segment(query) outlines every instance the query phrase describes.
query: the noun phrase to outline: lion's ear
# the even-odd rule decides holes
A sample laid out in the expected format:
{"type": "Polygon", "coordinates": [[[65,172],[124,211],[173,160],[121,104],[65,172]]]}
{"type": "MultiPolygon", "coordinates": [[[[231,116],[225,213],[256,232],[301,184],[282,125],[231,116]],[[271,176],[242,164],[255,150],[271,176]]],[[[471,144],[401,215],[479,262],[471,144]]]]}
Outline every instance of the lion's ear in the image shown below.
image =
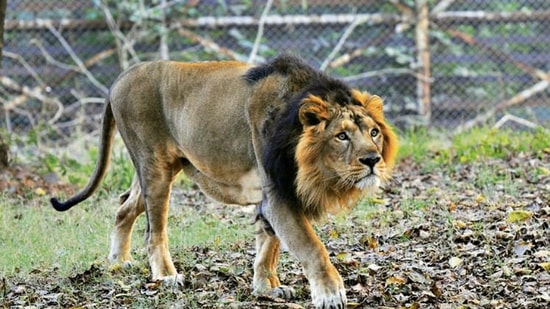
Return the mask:
{"type": "Polygon", "coordinates": [[[357,90],[352,90],[352,96],[361,103],[362,106],[366,109],[368,114],[377,121],[384,121],[383,106],[383,101],[379,96],[375,95],[371,95],[367,92],[361,92],[357,90]]]}
{"type": "Polygon", "coordinates": [[[376,95],[372,95],[374,96],[370,96],[370,97],[366,104],[366,107],[369,112],[370,113],[375,114],[381,118],[379,119],[384,119],[383,108],[383,103],[382,99],[378,96],[376,95]]]}
{"type": "Polygon", "coordinates": [[[311,126],[316,125],[320,123],[329,119],[329,112],[327,103],[320,98],[316,96],[311,95],[303,100],[300,106],[299,113],[299,119],[303,126],[311,126]]]}

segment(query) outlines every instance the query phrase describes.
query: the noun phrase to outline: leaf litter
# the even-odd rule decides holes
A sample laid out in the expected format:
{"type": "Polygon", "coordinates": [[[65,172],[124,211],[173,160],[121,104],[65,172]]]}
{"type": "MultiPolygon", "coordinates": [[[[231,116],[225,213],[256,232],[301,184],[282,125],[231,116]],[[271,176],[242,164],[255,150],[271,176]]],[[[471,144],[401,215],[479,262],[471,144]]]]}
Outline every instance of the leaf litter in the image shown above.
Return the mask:
{"type": "MultiPolygon", "coordinates": [[[[353,211],[340,220],[330,220],[316,227],[345,283],[350,308],[548,308],[550,304],[550,172],[550,155],[545,153],[537,158],[525,154],[503,159],[493,159],[472,163],[457,163],[451,171],[440,168],[428,168],[409,158],[404,158],[400,163],[391,186],[381,197],[369,202],[368,211],[353,211]],[[481,179],[489,165],[497,181],[481,179]]],[[[135,257],[137,264],[130,268],[110,267],[104,262],[93,263],[84,271],[67,276],[60,275],[56,268],[36,270],[28,274],[21,273],[8,277],[0,275],[0,304],[6,308],[126,308],[130,307],[159,308],[309,308],[309,286],[296,261],[287,252],[283,252],[278,271],[282,283],[296,288],[296,298],[289,302],[279,298],[251,296],[252,270],[254,255],[254,234],[250,238],[225,247],[196,246],[173,252],[176,267],[185,277],[183,285],[168,285],[150,280],[146,258],[143,253],[135,257]]],[[[241,214],[235,214],[234,210],[208,201],[193,188],[185,192],[176,190],[184,204],[203,205],[207,210],[219,213],[220,220],[233,224],[248,224],[241,214]]],[[[9,190],[18,191],[13,185],[9,190]]]]}

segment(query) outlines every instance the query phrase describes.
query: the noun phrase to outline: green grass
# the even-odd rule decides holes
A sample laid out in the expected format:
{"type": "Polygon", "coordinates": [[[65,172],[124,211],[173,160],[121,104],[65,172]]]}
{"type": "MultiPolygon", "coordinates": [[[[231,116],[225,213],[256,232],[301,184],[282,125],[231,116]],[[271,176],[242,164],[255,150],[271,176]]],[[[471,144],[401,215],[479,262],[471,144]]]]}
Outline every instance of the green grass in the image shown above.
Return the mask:
{"type": "MultiPolygon", "coordinates": [[[[52,209],[45,198],[37,199],[33,201],[14,200],[5,196],[0,199],[0,253],[0,274],[10,275],[20,272],[27,273],[37,269],[58,268],[59,273],[68,274],[88,269],[91,263],[104,263],[108,253],[117,200],[113,193],[113,197],[103,196],[98,199],[92,198],[67,212],[59,213],[52,209]]],[[[231,244],[244,239],[253,240],[254,231],[249,219],[243,217],[241,222],[226,224],[214,213],[201,212],[176,206],[172,208],[169,224],[170,245],[172,253],[183,251],[190,247],[198,245],[219,249],[225,248],[231,244]]],[[[133,234],[133,246],[134,257],[138,263],[147,261],[144,241],[145,217],[140,216],[133,234]]]]}
{"type": "Polygon", "coordinates": [[[26,272],[36,269],[55,267],[62,268],[69,265],[73,268],[85,268],[94,260],[103,258],[106,241],[108,237],[108,227],[112,220],[112,215],[108,215],[108,207],[99,207],[91,208],[89,204],[85,206],[63,214],[58,213],[50,207],[45,199],[38,199],[31,201],[13,200],[4,196],[0,201],[2,205],[0,209],[0,250],[2,254],[0,258],[0,273],[9,274],[19,271],[26,272]]]}
{"type": "MultiPolygon", "coordinates": [[[[101,192],[79,206],[64,213],[55,212],[49,205],[46,197],[35,195],[32,190],[24,197],[16,197],[5,194],[0,197],[0,274],[30,273],[33,269],[58,268],[61,273],[69,273],[86,269],[92,263],[105,261],[109,248],[110,236],[113,226],[118,196],[130,183],[133,173],[130,161],[120,146],[114,152],[111,167],[101,192]]],[[[542,130],[532,132],[483,129],[477,129],[454,136],[433,130],[424,129],[401,134],[400,160],[410,159],[414,162],[421,162],[427,172],[434,171],[453,176],[457,165],[473,163],[490,158],[512,158],[523,153],[541,157],[550,151],[550,134],[542,130]]],[[[227,219],[223,215],[179,206],[175,199],[169,223],[171,252],[180,252],[197,245],[215,248],[226,248],[235,242],[246,240],[252,242],[254,237],[254,229],[250,222],[250,215],[227,219]]],[[[37,173],[55,172],[63,176],[64,181],[83,186],[94,168],[97,150],[92,148],[78,159],[53,155],[43,155],[35,164],[42,167],[37,173]]],[[[436,201],[427,191],[427,198],[420,199],[410,196],[403,199],[400,204],[400,211],[388,211],[382,200],[372,199],[363,201],[353,212],[354,217],[368,219],[377,218],[381,224],[394,222],[402,217],[425,211],[436,201]]],[[[472,184],[473,188],[482,189],[482,193],[491,199],[491,189],[496,185],[504,185],[509,195],[517,192],[510,174],[487,167],[480,168],[472,184]]],[[[145,261],[144,230],[144,216],[139,219],[133,238],[133,250],[136,258],[145,261]]],[[[540,168],[533,171],[525,171],[534,177],[547,175],[550,171],[540,168]]],[[[176,185],[185,187],[190,184],[183,179],[176,185]]]]}
{"type": "MultiPolygon", "coordinates": [[[[494,200],[498,200],[500,192],[496,192],[495,186],[503,187],[506,194],[514,195],[519,193],[518,187],[523,184],[514,181],[513,176],[486,163],[492,159],[511,159],[518,156],[542,157],[546,153],[550,153],[550,134],[548,130],[539,129],[532,131],[497,130],[488,128],[477,128],[454,136],[448,133],[434,129],[420,128],[400,134],[400,141],[399,160],[410,160],[422,166],[425,173],[442,173],[450,178],[457,177],[457,167],[466,164],[479,164],[473,178],[471,185],[473,190],[479,191],[479,198],[487,198],[489,204],[494,200]]],[[[389,225],[404,216],[408,216],[428,210],[437,200],[431,197],[429,189],[421,199],[410,196],[402,199],[399,206],[399,211],[387,209],[383,200],[375,198],[365,198],[353,211],[354,215],[370,221],[375,217],[381,225],[389,225]]],[[[550,172],[550,165],[548,169],[538,168],[529,172],[534,180],[542,176],[547,176],[550,172]]],[[[452,181],[447,185],[452,186],[452,181]]]]}
{"type": "Polygon", "coordinates": [[[479,160],[493,158],[497,159],[508,158],[523,153],[529,153],[541,158],[544,153],[550,152],[550,134],[548,130],[539,129],[532,131],[499,130],[487,128],[478,128],[452,136],[447,133],[433,129],[422,128],[401,134],[399,158],[411,158],[414,162],[422,163],[427,171],[438,168],[445,168],[449,171],[454,171],[454,165],[473,163],[479,160]]]}

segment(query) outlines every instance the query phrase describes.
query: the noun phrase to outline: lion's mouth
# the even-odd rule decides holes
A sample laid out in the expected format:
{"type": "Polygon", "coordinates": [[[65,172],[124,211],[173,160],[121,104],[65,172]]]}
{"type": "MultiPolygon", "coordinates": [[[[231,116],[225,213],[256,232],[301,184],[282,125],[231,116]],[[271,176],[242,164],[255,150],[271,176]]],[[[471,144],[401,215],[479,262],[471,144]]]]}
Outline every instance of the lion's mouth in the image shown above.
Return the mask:
{"type": "Polygon", "coordinates": [[[374,173],[369,173],[369,174],[365,176],[360,178],[355,182],[355,186],[361,190],[370,189],[374,189],[380,186],[380,178],[374,173]]]}

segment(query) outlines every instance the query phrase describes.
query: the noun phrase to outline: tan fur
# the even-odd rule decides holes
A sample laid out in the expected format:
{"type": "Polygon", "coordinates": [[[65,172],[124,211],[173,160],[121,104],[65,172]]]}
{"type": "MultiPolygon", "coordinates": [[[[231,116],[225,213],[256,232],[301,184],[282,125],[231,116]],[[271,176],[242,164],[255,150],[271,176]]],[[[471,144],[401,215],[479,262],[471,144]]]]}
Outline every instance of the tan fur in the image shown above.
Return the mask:
{"type": "MultiPolygon", "coordinates": [[[[115,125],[124,141],[136,169],[136,175],[130,189],[122,195],[116,219],[109,256],[112,262],[130,263],[130,236],[137,217],[143,212],[147,212],[148,228],[146,234],[147,248],[153,279],[182,281],[175,268],[168,249],[167,223],[171,185],[181,170],[210,197],[227,204],[257,204],[263,199],[261,214],[271,226],[275,235],[261,229],[256,240],[257,257],[254,266],[254,293],[290,297],[292,289],[280,285],[276,270],[281,242],[298,258],[311,285],[312,299],[315,308],[342,307],[346,302],[343,281],[330,261],[327,251],[313,230],[310,220],[323,217],[328,212],[350,207],[376,184],[387,179],[397,151],[396,136],[384,121],[380,97],[353,90],[352,96],[360,105],[337,105],[330,97],[325,99],[311,95],[301,101],[298,114],[303,130],[299,136],[291,137],[297,141],[294,157],[298,168],[296,180],[297,204],[281,199],[271,189],[271,182],[262,164],[263,153],[270,143],[264,135],[274,116],[286,109],[288,98],[300,91],[312,78],[312,73],[298,63],[292,63],[287,73],[269,73],[253,83],[242,78],[252,67],[239,62],[210,62],[200,63],[150,62],[137,65],[122,74],[112,87],[105,111],[98,163],[88,186],[64,203],[51,199],[57,210],[66,210],[89,197],[98,186],[107,168],[115,125]],[[382,155],[371,174],[362,160],[366,155],[382,155]],[[335,137],[341,132],[349,134],[349,144],[344,144],[335,137]],[[373,128],[380,129],[380,135],[373,139],[369,134],[373,128]]],[[[296,61],[283,59],[282,63],[296,61]]]]}

